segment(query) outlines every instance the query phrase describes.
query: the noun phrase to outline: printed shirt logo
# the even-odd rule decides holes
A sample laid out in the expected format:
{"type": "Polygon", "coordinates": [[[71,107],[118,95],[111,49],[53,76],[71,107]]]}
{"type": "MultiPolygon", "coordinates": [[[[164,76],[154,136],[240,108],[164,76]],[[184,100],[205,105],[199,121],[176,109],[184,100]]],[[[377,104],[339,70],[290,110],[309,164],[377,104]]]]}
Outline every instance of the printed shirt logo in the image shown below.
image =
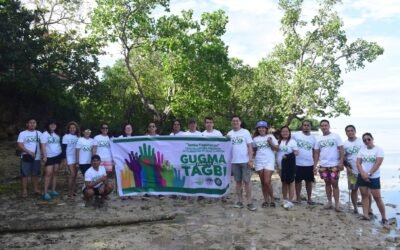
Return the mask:
{"type": "Polygon", "coordinates": [[[57,137],[50,136],[49,138],[48,136],[47,143],[52,144],[58,144],[60,143],[60,139],[57,137]]]}
{"type": "Polygon", "coordinates": [[[84,145],[81,147],[82,151],[88,152],[91,151],[92,147],[91,145],[84,145]]]}
{"type": "Polygon", "coordinates": [[[76,138],[72,139],[71,138],[68,142],[68,144],[75,145],[77,144],[78,139],[76,138]]]}
{"type": "Polygon", "coordinates": [[[376,161],[376,156],[374,155],[363,155],[362,157],[362,161],[364,162],[373,163],[376,161]]]}
{"type": "Polygon", "coordinates": [[[313,147],[312,148],[312,144],[307,141],[299,139],[297,141],[297,146],[301,149],[308,151],[311,151],[313,147]]]}
{"type": "Polygon", "coordinates": [[[280,145],[279,148],[280,151],[288,152],[289,151],[289,147],[286,145],[280,145]]]}
{"type": "Polygon", "coordinates": [[[235,145],[239,145],[243,143],[244,141],[244,137],[242,136],[237,136],[239,137],[234,137],[230,140],[232,140],[232,144],[235,145]]]}
{"type": "Polygon", "coordinates": [[[26,136],[25,139],[25,143],[37,143],[38,141],[38,140],[37,136],[26,136]]]}
{"type": "Polygon", "coordinates": [[[110,142],[108,141],[98,141],[98,147],[103,147],[110,148],[110,142]]]}
{"type": "Polygon", "coordinates": [[[256,147],[259,149],[266,148],[270,148],[270,146],[267,141],[258,141],[260,142],[255,142],[256,147]]]}
{"type": "Polygon", "coordinates": [[[346,147],[345,149],[346,153],[350,155],[355,154],[356,154],[360,151],[361,147],[362,146],[357,145],[350,147],[346,147]]]}
{"type": "Polygon", "coordinates": [[[321,148],[330,147],[334,147],[335,145],[336,144],[334,139],[328,139],[324,140],[319,142],[321,143],[319,143],[321,148]]]}

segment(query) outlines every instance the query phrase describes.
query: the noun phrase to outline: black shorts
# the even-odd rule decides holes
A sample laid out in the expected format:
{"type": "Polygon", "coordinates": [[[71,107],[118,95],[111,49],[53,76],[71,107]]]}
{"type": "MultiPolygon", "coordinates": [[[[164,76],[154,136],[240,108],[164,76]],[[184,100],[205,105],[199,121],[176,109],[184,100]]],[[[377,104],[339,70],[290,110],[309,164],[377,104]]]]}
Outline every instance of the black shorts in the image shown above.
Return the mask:
{"type": "Polygon", "coordinates": [[[287,183],[289,184],[293,182],[294,182],[295,178],[295,171],[296,173],[295,165],[288,164],[290,165],[286,166],[282,166],[281,173],[281,182],[287,183]]]}
{"type": "Polygon", "coordinates": [[[298,183],[302,182],[303,180],[307,182],[315,182],[314,173],[314,166],[296,166],[296,171],[295,182],[298,183]]]}
{"type": "MultiPolygon", "coordinates": [[[[93,189],[94,193],[94,195],[98,196],[99,194],[100,196],[99,190],[101,186],[97,188],[90,188],[93,189]]],[[[82,190],[83,194],[87,189],[86,187],[82,190]]]]}
{"type": "Polygon", "coordinates": [[[86,171],[91,167],[91,164],[79,164],[79,167],[82,174],[84,176],[86,171]]]}
{"type": "Polygon", "coordinates": [[[357,182],[357,186],[360,187],[366,187],[372,189],[381,189],[380,181],[380,177],[376,178],[370,178],[368,182],[363,179],[362,179],[361,175],[358,175],[357,182]]]}
{"type": "Polygon", "coordinates": [[[53,157],[47,158],[45,165],[46,166],[58,164],[60,164],[62,159],[61,157],[61,153],[60,155],[53,157]]]}

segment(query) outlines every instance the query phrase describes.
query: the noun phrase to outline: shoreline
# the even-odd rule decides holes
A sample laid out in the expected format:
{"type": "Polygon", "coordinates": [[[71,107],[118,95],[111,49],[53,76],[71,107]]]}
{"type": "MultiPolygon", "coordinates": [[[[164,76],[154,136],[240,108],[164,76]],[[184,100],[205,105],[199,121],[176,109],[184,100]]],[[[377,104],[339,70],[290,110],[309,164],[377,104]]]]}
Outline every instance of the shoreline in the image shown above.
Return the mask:
{"type": "MultiPolygon", "coordinates": [[[[131,225],[102,226],[74,229],[11,233],[0,233],[1,248],[26,248],[41,249],[46,248],[75,249],[79,248],[90,249],[125,249],[237,249],[288,248],[338,248],[353,249],[400,247],[399,231],[392,226],[382,226],[373,221],[360,221],[355,214],[348,213],[345,194],[348,190],[341,190],[341,206],[345,212],[340,213],[323,209],[326,199],[323,182],[317,181],[313,188],[313,199],[319,205],[309,206],[305,201],[289,210],[283,209],[279,200],[276,208],[261,208],[262,197],[259,179],[255,173],[252,177],[253,199],[258,209],[254,212],[244,209],[237,209],[232,207],[235,202],[234,187],[233,181],[225,204],[219,199],[207,198],[201,201],[194,199],[193,203],[187,200],[166,197],[162,200],[154,196],[146,201],[138,197],[122,201],[114,194],[102,205],[85,208],[80,195],[70,200],[66,195],[66,171],[60,168],[60,197],[46,203],[39,197],[18,198],[16,193],[0,194],[0,209],[1,227],[8,223],[32,224],[46,226],[46,223],[58,223],[89,220],[89,221],[118,220],[125,218],[138,219],[146,217],[158,217],[171,214],[176,215],[175,219],[168,221],[161,221],[131,225]]],[[[20,184],[14,178],[18,173],[18,161],[12,153],[13,148],[0,145],[0,156],[9,169],[1,169],[3,175],[0,184],[12,186],[20,184]]],[[[281,197],[279,176],[274,172],[273,179],[274,197],[281,197]]],[[[306,193],[303,184],[302,196],[306,193]]],[[[78,181],[82,183],[81,176],[78,181]]]]}

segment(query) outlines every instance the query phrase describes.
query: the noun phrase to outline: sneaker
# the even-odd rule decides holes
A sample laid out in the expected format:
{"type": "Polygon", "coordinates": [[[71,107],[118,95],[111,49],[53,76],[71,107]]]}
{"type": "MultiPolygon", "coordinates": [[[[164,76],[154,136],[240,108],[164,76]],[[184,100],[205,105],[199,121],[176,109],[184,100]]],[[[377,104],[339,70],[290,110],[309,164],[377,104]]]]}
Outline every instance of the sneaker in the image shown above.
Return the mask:
{"type": "Polygon", "coordinates": [[[276,203],[275,202],[271,202],[270,205],[270,207],[276,207],[276,203]]]}
{"type": "Polygon", "coordinates": [[[53,198],[54,197],[60,196],[59,195],[59,193],[55,191],[51,191],[47,193],[53,198]]]}
{"type": "Polygon", "coordinates": [[[269,203],[267,202],[263,202],[262,204],[262,208],[266,208],[269,207],[269,203]]]}
{"type": "Polygon", "coordinates": [[[251,203],[247,205],[248,210],[253,211],[257,210],[256,209],[255,205],[252,203],[251,203]]]}
{"type": "Polygon", "coordinates": [[[52,199],[52,197],[48,192],[43,195],[43,199],[46,201],[48,201],[52,199]]]}
{"type": "Polygon", "coordinates": [[[243,208],[244,206],[242,202],[238,202],[232,207],[237,208],[243,208]]]}

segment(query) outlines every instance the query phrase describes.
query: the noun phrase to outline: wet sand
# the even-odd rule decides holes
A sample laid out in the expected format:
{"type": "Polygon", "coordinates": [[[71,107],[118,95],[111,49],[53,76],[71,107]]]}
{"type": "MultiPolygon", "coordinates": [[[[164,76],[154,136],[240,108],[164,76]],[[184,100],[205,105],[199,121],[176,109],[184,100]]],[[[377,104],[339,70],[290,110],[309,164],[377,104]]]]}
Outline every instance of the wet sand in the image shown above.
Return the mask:
{"type": "MultiPolygon", "coordinates": [[[[246,209],[236,209],[232,207],[235,201],[232,187],[225,204],[218,199],[206,199],[198,202],[195,198],[192,204],[188,200],[174,199],[166,196],[163,200],[153,197],[146,201],[138,197],[122,201],[114,194],[103,204],[96,202],[95,206],[85,207],[80,196],[70,199],[66,197],[65,183],[66,173],[64,169],[60,169],[61,196],[50,202],[44,202],[38,197],[19,198],[19,193],[11,192],[3,187],[19,187],[15,178],[18,174],[18,160],[13,154],[14,146],[2,143],[0,147],[0,156],[2,160],[0,183],[2,190],[0,196],[0,229],[4,229],[7,225],[26,225],[27,230],[35,225],[43,227],[50,223],[62,225],[87,221],[109,220],[113,221],[129,219],[174,217],[174,219],[148,223],[93,227],[89,228],[9,233],[0,233],[0,249],[20,248],[25,249],[164,249],[286,249],[294,248],[305,249],[333,248],[338,249],[359,249],[400,247],[400,238],[393,235],[393,226],[383,226],[371,221],[360,221],[357,216],[347,211],[348,206],[342,197],[342,207],[346,212],[338,213],[333,210],[322,209],[325,202],[324,184],[319,181],[315,184],[315,194],[313,198],[319,205],[309,206],[304,202],[289,210],[279,206],[275,208],[261,208],[262,198],[258,177],[254,173],[252,183],[257,210],[253,212],[246,209]]],[[[280,183],[275,173],[273,185],[276,197],[280,197],[280,183]]],[[[347,190],[342,192],[343,197],[347,190]]]]}

